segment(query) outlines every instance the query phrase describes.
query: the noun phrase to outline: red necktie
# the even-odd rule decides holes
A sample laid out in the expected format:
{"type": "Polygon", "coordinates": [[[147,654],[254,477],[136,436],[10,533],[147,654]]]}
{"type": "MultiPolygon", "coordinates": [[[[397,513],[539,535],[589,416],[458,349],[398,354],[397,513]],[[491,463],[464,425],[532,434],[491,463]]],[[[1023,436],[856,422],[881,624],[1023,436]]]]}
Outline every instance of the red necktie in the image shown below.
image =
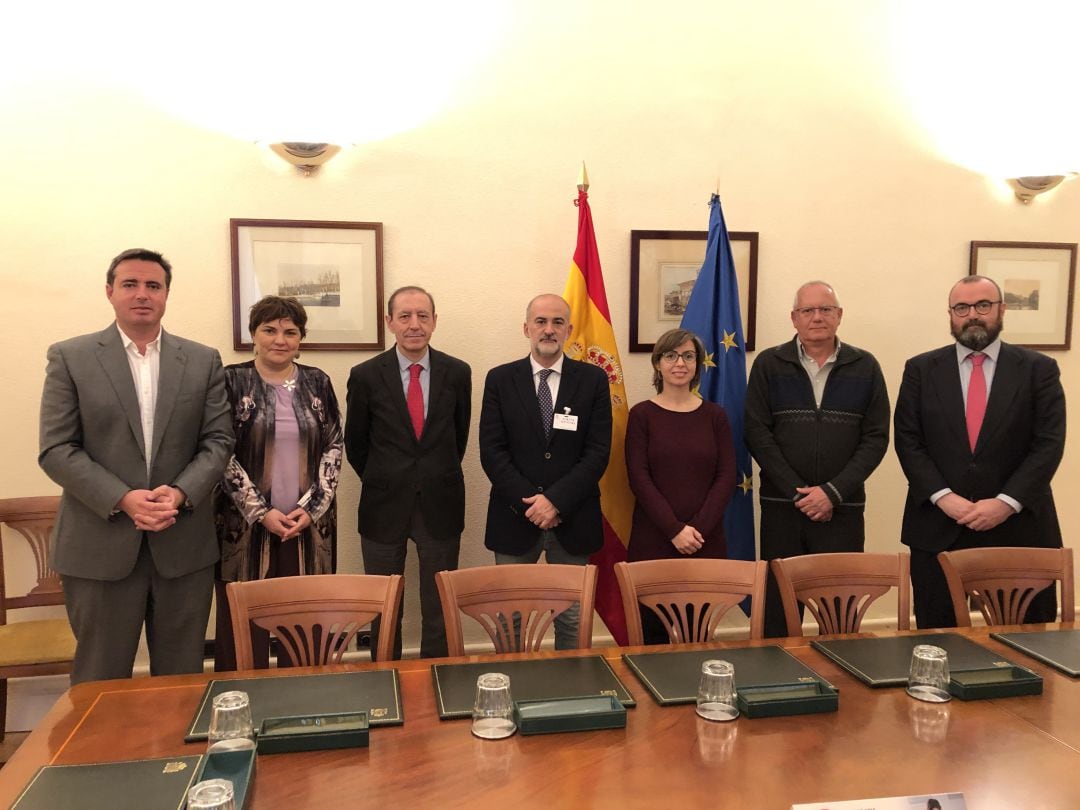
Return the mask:
{"type": "Polygon", "coordinates": [[[985,353],[975,352],[967,356],[972,364],[972,369],[968,389],[966,408],[966,417],[968,437],[971,450],[974,451],[986,412],[987,396],[986,381],[982,367],[986,357],[985,353]]]}
{"type": "Polygon", "coordinates": [[[420,374],[423,367],[419,364],[413,364],[409,367],[410,377],[407,394],[407,406],[417,440],[421,437],[424,425],[424,405],[423,394],[420,382],[420,374]]]}

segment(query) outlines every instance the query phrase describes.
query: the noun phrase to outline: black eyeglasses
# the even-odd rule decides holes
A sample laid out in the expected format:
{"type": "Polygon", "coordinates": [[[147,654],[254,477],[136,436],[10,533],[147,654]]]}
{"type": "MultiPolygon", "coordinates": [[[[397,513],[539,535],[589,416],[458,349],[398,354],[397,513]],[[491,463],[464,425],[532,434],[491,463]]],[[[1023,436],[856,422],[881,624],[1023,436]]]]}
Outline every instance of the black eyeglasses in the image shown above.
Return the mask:
{"type": "Polygon", "coordinates": [[[984,315],[990,313],[994,305],[1000,304],[1001,300],[995,301],[981,300],[973,304],[965,303],[958,303],[948,308],[958,317],[965,317],[974,309],[976,313],[984,315]]]}
{"type": "Polygon", "coordinates": [[[661,359],[669,364],[673,364],[680,358],[688,365],[696,363],[697,355],[695,351],[687,351],[681,354],[675,351],[668,351],[660,355],[661,359]]]}

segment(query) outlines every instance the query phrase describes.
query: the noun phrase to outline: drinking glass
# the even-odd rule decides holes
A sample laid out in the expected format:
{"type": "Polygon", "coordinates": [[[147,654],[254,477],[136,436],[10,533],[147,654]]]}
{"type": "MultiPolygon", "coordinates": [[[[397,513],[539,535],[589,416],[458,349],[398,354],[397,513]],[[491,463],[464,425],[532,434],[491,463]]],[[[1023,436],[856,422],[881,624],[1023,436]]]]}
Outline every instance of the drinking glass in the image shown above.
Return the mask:
{"type": "Polygon", "coordinates": [[[211,751],[248,749],[254,747],[254,731],[249,696],[244,691],[227,691],[216,696],[213,701],[208,737],[209,747],[211,751]]]}
{"type": "Polygon", "coordinates": [[[485,739],[500,739],[512,735],[517,728],[513,720],[513,705],[511,696],[509,676],[501,673],[488,673],[478,676],[473,714],[472,734],[485,739]]]}
{"type": "Polygon", "coordinates": [[[908,680],[907,693],[918,700],[934,703],[941,703],[951,700],[949,689],[950,674],[947,653],[943,648],[931,645],[916,645],[913,650],[908,680]]]}
{"type": "Polygon", "coordinates": [[[200,782],[190,788],[188,795],[187,810],[235,810],[234,793],[233,783],[224,779],[212,779],[200,782]]]}
{"type": "Polygon", "coordinates": [[[739,711],[737,707],[733,665],[727,661],[711,659],[703,662],[697,700],[697,714],[707,720],[720,721],[729,721],[738,717],[739,711]]]}

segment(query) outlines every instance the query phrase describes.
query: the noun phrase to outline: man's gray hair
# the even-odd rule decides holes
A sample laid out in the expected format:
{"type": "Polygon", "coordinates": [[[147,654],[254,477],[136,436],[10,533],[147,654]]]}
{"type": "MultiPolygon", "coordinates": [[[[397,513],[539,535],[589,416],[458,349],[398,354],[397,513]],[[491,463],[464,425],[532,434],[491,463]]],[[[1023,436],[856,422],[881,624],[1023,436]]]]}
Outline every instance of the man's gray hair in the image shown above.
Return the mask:
{"type": "Polygon", "coordinates": [[[831,284],[822,280],[813,280],[802,284],[797,290],[793,302],[792,309],[798,308],[799,296],[802,291],[813,286],[822,286],[826,288],[832,296],[837,307],[841,306],[835,290],[831,284]]]}

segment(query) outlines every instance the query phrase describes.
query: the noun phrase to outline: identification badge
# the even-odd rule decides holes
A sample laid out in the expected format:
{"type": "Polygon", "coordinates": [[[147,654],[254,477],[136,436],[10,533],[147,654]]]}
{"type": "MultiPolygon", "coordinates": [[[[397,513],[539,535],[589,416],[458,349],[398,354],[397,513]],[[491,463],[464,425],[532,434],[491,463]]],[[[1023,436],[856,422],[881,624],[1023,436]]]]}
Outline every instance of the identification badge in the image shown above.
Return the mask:
{"type": "Polygon", "coordinates": [[[554,414],[553,423],[553,428],[559,430],[576,431],[578,424],[578,416],[567,413],[561,414],[554,414]]]}

